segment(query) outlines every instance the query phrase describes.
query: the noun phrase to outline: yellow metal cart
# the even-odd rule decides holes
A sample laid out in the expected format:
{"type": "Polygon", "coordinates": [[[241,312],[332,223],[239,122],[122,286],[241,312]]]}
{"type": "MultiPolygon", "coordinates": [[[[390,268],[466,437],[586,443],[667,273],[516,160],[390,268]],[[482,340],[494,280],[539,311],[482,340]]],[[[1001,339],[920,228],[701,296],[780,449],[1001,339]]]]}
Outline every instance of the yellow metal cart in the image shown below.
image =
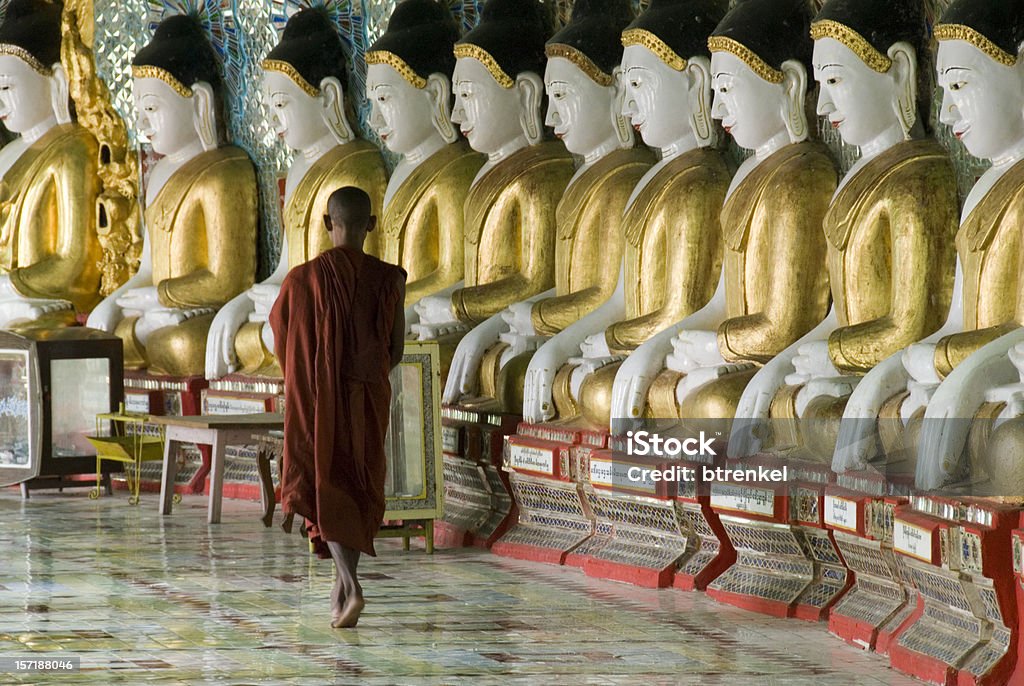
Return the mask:
{"type": "MultiPolygon", "coordinates": [[[[127,412],[122,402],[117,413],[104,413],[96,416],[96,435],[86,437],[96,449],[96,487],[90,491],[89,498],[99,499],[102,476],[102,461],[107,460],[119,462],[124,465],[124,473],[130,496],[129,503],[134,505],[139,503],[141,464],[148,461],[162,461],[164,448],[164,427],[158,426],[156,434],[146,434],[146,427],[149,422],[149,414],[127,412]],[[109,433],[104,433],[104,422],[109,422],[109,433]]],[[[180,502],[180,495],[174,494],[175,502],[180,502]]]]}

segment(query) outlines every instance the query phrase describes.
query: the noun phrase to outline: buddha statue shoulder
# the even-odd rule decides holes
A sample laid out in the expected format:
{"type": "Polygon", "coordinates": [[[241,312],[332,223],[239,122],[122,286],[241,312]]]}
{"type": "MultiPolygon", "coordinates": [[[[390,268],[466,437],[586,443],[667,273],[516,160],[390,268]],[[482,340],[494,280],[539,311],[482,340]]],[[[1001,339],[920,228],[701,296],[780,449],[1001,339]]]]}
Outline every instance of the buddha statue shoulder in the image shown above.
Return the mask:
{"type": "Polygon", "coordinates": [[[622,0],[594,0],[575,4],[570,22],[547,42],[545,84],[549,104],[545,122],[568,150],[582,160],[556,208],[555,288],[511,306],[477,326],[460,341],[453,360],[444,397],[445,402],[472,402],[474,406],[495,400],[506,411],[519,415],[522,407],[523,371],[537,345],[594,310],[614,294],[623,250],[622,214],[633,188],[655,160],[647,148],[635,149],[632,128],[621,114],[622,89],[620,67],[623,48],[618,35],[634,17],[629,3],[622,0]],[[506,368],[515,359],[514,368],[506,368]]]}
{"type": "Polygon", "coordinates": [[[722,154],[714,149],[716,135],[711,116],[711,77],[707,38],[725,13],[721,3],[698,0],[664,0],[653,4],[622,32],[623,112],[648,146],[660,150],[661,160],[643,175],[628,197],[621,223],[624,241],[622,273],[616,291],[606,303],[547,341],[532,358],[526,376],[523,412],[529,422],[574,418],[581,414],[593,425],[607,428],[611,407],[611,389],[619,359],[656,334],[704,306],[713,296],[722,265],[722,239],[719,216],[731,175],[722,154]]]}
{"type": "MultiPolygon", "coordinates": [[[[621,365],[613,388],[613,419],[637,419],[641,417],[731,419],[743,388],[756,369],[811,330],[827,313],[829,298],[827,272],[821,268],[827,251],[821,223],[838,180],[835,165],[823,144],[808,141],[810,130],[804,110],[813,44],[809,34],[810,10],[804,1],[749,0],[730,11],[709,39],[714,96],[712,114],[740,147],[755,151],[734,175],[721,215],[724,244],[723,291],[701,310],[648,340],[621,365]]],[[[623,430],[629,422],[613,422],[613,430],[623,430]]]]}
{"type": "MultiPolygon", "coordinates": [[[[916,485],[931,489],[967,479],[974,483],[989,482],[974,491],[1019,498],[1024,477],[1018,458],[1022,443],[1022,342],[1024,338],[1024,283],[1021,279],[1020,223],[1024,218],[1024,60],[1020,60],[1024,34],[1016,3],[991,0],[957,1],[947,9],[936,27],[938,81],[943,90],[941,120],[975,157],[991,161],[991,168],[982,175],[967,197],[956,242],[959,258],[960,297],[945,327],[923,344],[912,346],[902,355],[903,373],[891,387],[880,417],[890,414],[908,426],[918,424],[917,444],[907,446],[916,461],[916,485]]],[[[841,467],[856,467],[871,455],[836,452],[841,467]]],[[[887,453],[893,447],[882,440],[887,453]]]]}
{"type": "Polygon", "coordinates": [[[464,275],[461,284],[422,299],[416,308],[420,323],[412,326],[419,338],[435,338],[448,332],[467,329],[519,301],[549,289],[554,285],[555,209],[574,170],[572,159],[560,142],[546,142],[540,112],[543,89],[544,44],[551,26],[547,8],[536,0],[488,0],[482,11],[480,24],[455,45],[456,64],[453,76],[455,100],[452,117],[473,149],[488,156],[468,191],[464,211],[464,275]]]}
{"type": "Polygon", "coordinates": [[[409,306],[426,296],[450,287],[462,280],[464,271],[464,206],[468,188],[485,160],[467,145],[451,121],[451,75],[455,67],[454,44],[459,32],[448,8],[435,0],[408,0],[395,6],[386,30],[367,52],[367,97],[371,106],[369,122],[388,149],[402,157],[387,186],[378,231],[384,260],[401,266],[407,271],[406,302],[409,306]]]}
{"type": "Polygon", "coordinates": [[[344,85],[347,81],[346,59],[338,33],[322,9],[308,8],[290,17],[279,42],[263,60],[262,94],[274,131],[295,154],[286,176],[283,218],[283,244],[277,268],[267,279],[231,299],[215,316],[208,335],[206,350],[206,377],[215,380],[231,372],[261,376],[281,376],[274,356],[273,335],[266,321],[287,272],[331,247],[329,235],[323,222],[329,195],[339,187],[354,186],[367,191],[375,208],[380,208],[387,179],[383,159],[375,146],[356,136],[345,115],[344,85]]]}
{"type": "Polygon", "coordinates": [[[8,5],[0,29],[0,78],[6,85],[0,93],[4,127],[18,136],[0,152],[0,325],[60,326],[74,323],[76,314],[88,313],[100,299],[101,251],[97,236],[96,203],[102,186],[98,174],[99,146],[93,134],[73,120],[70,111],[68,74],[61,62],[61,5],[32,0],[15,0],[8,5]]]}
{"type": "Polygon", "coordinates": [[[218,60],[196,17],[180,14],[164,20],[133,60],[133,91],[140,130],[161,157],[152,169],[146,191],[144,215],[146,243],[138,272],[92,312],[88,325],[116,333],[125,343],[126,369],[148,369],[150,373],[178,376],[202,375],[204,371],[207,336],[217,309],[253,285],[256,260],[257,190],[254,166],[244,151],[232,145],[219,145],[220,122],[218,108],[221,84],[218,60]]]}
{"type": "Polygon", "coordinates": [[[924,15],[920,3],[910,0],[901,3],[829,0],[812,23],[814,74],[820,85],[818,112],[838,131],[844,142],[860,149],[861,157],[842,180],[824,219],[828,267],[833,303],[832,312],[819,326],[759,370],[743,393],[736,416],[748,421],[734,423],[729,453],[737,457],[751,454],[763,448],[756,424],[768,418],[809,420],[805,423],[780,422],[799,431],[775,435],[774,452],[799,447],[815,460],[830,462],[836,445],[838,421],[853,388],[868,371],[898,351],[938,330],[948,315],[952,292],[955,260],[954,245],[958,200],[953,166],[939,143],[922,135],[929,97],[917,98],[918,62],[926,63],[924,15]]]}

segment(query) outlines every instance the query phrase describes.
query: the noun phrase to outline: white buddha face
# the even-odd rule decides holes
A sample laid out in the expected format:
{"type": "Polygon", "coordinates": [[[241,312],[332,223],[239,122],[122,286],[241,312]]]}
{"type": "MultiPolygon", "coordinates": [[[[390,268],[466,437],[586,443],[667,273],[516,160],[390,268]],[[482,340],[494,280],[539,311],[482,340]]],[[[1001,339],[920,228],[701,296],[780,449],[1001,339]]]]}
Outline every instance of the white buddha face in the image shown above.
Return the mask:
{"type": "Polygon", "coordinates": [[[783,114],[788,107],[786,94],[782,84],[775,84],[761,78],[741,59],[729,52],[713,52],[711,60],[712,79],[714,97],[711,117],[722,122],[723,129],[732,136],[739,146],[748,149],[757,149],[787,129],[783,114]]]}
{"type": "Polygon", "coordinates": [[[612,122],[611,111],[614,89],[597,84],[567,58],[556,57],[548,59],[545,74],[545,87],[548,97],[548,108],[545,125],[553,128],[555,136],[561,139],[571,153],[585,155],[595,149],[615,134],[612,122]]]}
{"type": "Polygon", "coordinates": [[[496,153],[520,136],[524,135],[521,121],[525,117],[517,88],[504,88],[498,84],[483,64],[474,58],[463,57],[457,60],[453,78],[453,92],[456,97],[451,120],[460,128],[472,149],[485,154],[496,153]]]}
{"type": "Polygon", "coordinates": [[[315,144],[330,133],[322,117],[322,99],[318,97],[311,97],[304,91],[289,77],[277,71],[269,70],[264,72],[262,84],[262,94],[269,111],[270,122],[276,134],[293,150],[304,150],[315,144]]]}
{"type": "Polygon", "coordinates": [[[966,41],[949,40],[940,42],[937,57],[938,84],[944,91],[939,121],[951,127],[954,135],[961,140],[972,155],[985,159],[997,159],[1004,153],[1024,143],[1024,63],[1010,67],[997,62],[966,41]]]}
{"type": "Polygon", "coordinates": [[[691,133],[691,107],[687,93],[687,80],[684,73],[672,69],[647,48],[637,45],[625,47],[622,64],[625,93],[622,115],[628,118],[647,146],[663,148],[691,133]]]}
{"type": "Polygon", "coordinates": [[[402,77],[393,67],[383,64],[370,64],[367,70],[366,95],[371,105],[369,124],[391,152],[404,155],[414,150],[436,133],[432,120],[434,110],[428,89],[417,89],[402,77]]]}
{"type": "Polygon", "coordinates": [[[876,72],[866,65],[855,53],[842,43],[832,38],[823,38],[815,41],[813,56],[814,77],[820,85],[817,114],[827,117],[832,126],[837,129],[844,142],[850,145],[863,146],[875,140],[887,130],[898,124],[896,109],[897,94],[895,81],[890,74],[876,72]]]}
{"type": "Polygon", "coordinates": [[[37,72],[21,59],[12,55],[0,55],[0,120],[10,132],[18,134],[31,130],[54,116],[51,79],[37,72]]]}
{"type": "Polygon", "coordinates": [[[195,108],[192,97],[187,98],[180,95],[161,79],[155,78],[134,78],[133,83],[133,94],[136,110],[136,122],[137,132],[152,145],[154,151],[159,154],[168,155],[179,151],[196,142],[199,138],[195,123],[195,108]]]}

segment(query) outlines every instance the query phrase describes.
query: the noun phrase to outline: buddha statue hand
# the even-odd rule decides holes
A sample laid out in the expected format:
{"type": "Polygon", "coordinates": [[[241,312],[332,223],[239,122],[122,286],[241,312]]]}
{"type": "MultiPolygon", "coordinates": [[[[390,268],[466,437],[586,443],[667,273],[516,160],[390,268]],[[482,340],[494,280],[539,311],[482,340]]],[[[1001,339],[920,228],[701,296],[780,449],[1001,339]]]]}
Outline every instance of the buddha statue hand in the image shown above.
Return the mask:
{"type": "Polygon", "coordinates": [[[419,323],[419,316],[415,308],[415,304],[405,306],[405,321],[406,329],[405,334],[406,338],[410,338],[412,333],[413,326],[419,323]]]}
{"type": "Polygon", "coordinates": [[[823,340],[809,342],[799,346],[797,353],[792,362],[795,373],[788,376],[785,381],[790,385],[798,385],[806,383],[812,379],[840,377],[844,375],[836,369],[829,355],[828,342],[823,340]]]}
{"type": "Polygon", "coordinates": [[[906,384],[906,389],[911,392],[909,396],[904,402],[900,413],[907,417],[928,404],[942,380],[936,370],[934,364],[936,344],[925,342],[910,345],[902,354],[901,362],[909,378],[906,384]]]}
{"type": "Polygon", "coordinates": [[[592,359],[598,359],[612,357],[604,331],[601,332],[589,335],[584,340],[580,345],[580,350],[583,358],[592,359]]]}
{"type": "Polygon", "coordinates": [[[666,366],[670,369],[681,372],[691,372],[699,368],[719,366],[727,364],[720,351],[716,331],[706,331],[682,330],[670,341],[674,352],[666,358],[666,366]]]}
{"type": "Polygon", "coordinates": [[[281,288],[280,284],[272,283],[261,283],[252,286],[246,294],[248,298],[253,304],[255,309],[250,312],[249,320],[255,322],[267,322],[269,314],[280,292],[281,288]]]}
{"type": "Polygon", "coordinates": [[[890,398],[906,389],[909,380],[905,358],[910,349],[895,354],[884,360],[867,373],[853,390],[845,409],[838,436],[836,451],[833,456],[832,468],[836,473],[865,469],[868,463],[876,458],[878,425],[877,420],[883,405],[890,398]]]}
{"type": "Polygon", "coordinates": [[[254,286],[252,289],[235,297],[219,310],[213,320],[208,336],[205,360],[205,375],[208,380],[220,379],[238,368],[238,362],[235,350],[235,336],[251,315],[256,316],[253,310],[255,300],[251,291],[260,286],[254,286]]]}
{"type": "MultiPolygon", "coordinates": [[[[647,403],[647,397],[650,387],[665,365],[666,359],[672,351],[678,327],[671,327],[658,333],[642,344],[626,358],[616,375],[613,385],[612,396],[612,420],[638,420],[643,416],[647,403]]],[[[631,427],[629,421],[612,421],[612,431],[617,434],[625,433],[631,427]]]]}
{"type": "Polygon", "coordinates": [[[151,334],[160,329],[177,326],[190,319],[197,316],[215,313],[215,308],[199,308],[187,309],[167,308],[159,306],[158,307],[145,311],[135,325],[135,334],[141,344],[145,346],[151,334]]]}
{"type": "Polygon", "coordinates": [[[116,303],[124,312],[124,317],[135,316],[142,316],[147,312],[160,307],[157,288],[153,285],[144,287],[129,289],[116,298],[116,303]]]}
{"type": "MultiPolygon", "coordinates": [[[[526,422],[537,423],[553,419],[556,415],[552,392],[556,372],[579,353],[580,328],[587,326],[586,320],[581,320],[552,337],[538,349],[531,359],[524,380],[524,400],[523,415],[526,422]]],[[[603,339],[603,333],[595,334],[603,339]]]]}
{"type": "Polygon", "coordinates": [[[443,403],[454,404],[465,396],[472,396],[478,393],[479,371],[483,357],[487,350],[498,341],[500,333],[506,326],[502,312],[489,318],[468,332],[459,343],[454,354],[443,394],[443,403]]]}
{"type": "Polygon", "coordinates": [[[1020,372],[1009,357],[1009,350],[1024,342],[1024,328],[1013,331],[985,345],[959,364],[938,387],[927,407],[919,441],[916,477],[916,487],[923,489],[938,489],[958,474],[964,449],[973,419],[984,402],[989,389],[1019,382],[1020,372]]]}
{"type": "Polygon", "coordinates": [[[420,340],[432,340],[448,334],[468,330],[469,326],[459,321],[454,312],[450,296],[446,295],[435,295],[425,297],[414,306],[420,322],[411,326],[411,331],[420,340]]]}
{"type": "Polygon", "coordinates": [[[511,333],[528,337],[537,336],[533,323],[532,316],[534,301],[527,301],[522,302],[514,303],[501,313],[502,318],[509,327],[511,333]]]}
{"type": "Polygon", "coordinates": [[[755,374],[742,393],[731,430],[727,452],[730,457],[737,458],[752,456],[758,453],[770,436],[769,410],[776,393],[786,382],[786,377],[793,372],[793,360],[797,352],[790,348],[770,360],[755,374]]]}

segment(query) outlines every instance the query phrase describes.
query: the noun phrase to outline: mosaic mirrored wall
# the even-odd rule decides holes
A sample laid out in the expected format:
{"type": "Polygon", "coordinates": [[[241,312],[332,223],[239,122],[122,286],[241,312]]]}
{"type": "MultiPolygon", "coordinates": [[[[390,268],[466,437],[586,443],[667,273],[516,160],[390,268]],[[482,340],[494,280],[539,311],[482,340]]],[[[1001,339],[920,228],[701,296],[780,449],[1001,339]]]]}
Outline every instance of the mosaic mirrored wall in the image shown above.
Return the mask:
{"type": "MultiPolygon", "coordinates": [[[[246,150],[257,164],[260,174],[262,204],[259,255],[259,277],[267,276],[276,264],[280,251],[281,181],[292,156],[271,129],[260,91],[261,76],[260,61],[276,42],[289,16],[307,5],[324,6],[336,24],[350,54],[349,96],[360,134],[379,143],[367,125],[368,104],[363,96],[365,81],[364,51],[384,30],[396,0],[95,0],[96,25],[95,46],[98,70],[109,86],[117,109],[129,122],[134,120],[131,98],[130,61],[138,49],[148,41],[156,22],[171,13],[194,12],[200,15],[226,68],[228,134],[232,141],[246,150]]],[[[987,166],[969,157],[960,143],[936,120],[941,94],[937,94],[932,112],[933,130],[955,159],[963,195],[987,166]]],[[[451,10],[465,32],[478,22],[482,0],[449,0],[451,10]]],[[[830,126],[819,126],[820,134],[847,170],[856,160],[856,151],[842,144],[830,126]]],[[[572,0],[551,0],[556,18],[563,23],[571,12],[572,0]]],[[[952,0],[929,0],[930,16],[937,16],[952,0]]],[[[645,8],[649,0],[632,0],[638,11],[645,8]]],[[[741,160],[748,152],[734,148],[734,157],[741,160]]],[[[808,95],[813,110],[817,91],[808,95]]],[[[390,165],[397,160],[387,155],[390,165]]]]}

